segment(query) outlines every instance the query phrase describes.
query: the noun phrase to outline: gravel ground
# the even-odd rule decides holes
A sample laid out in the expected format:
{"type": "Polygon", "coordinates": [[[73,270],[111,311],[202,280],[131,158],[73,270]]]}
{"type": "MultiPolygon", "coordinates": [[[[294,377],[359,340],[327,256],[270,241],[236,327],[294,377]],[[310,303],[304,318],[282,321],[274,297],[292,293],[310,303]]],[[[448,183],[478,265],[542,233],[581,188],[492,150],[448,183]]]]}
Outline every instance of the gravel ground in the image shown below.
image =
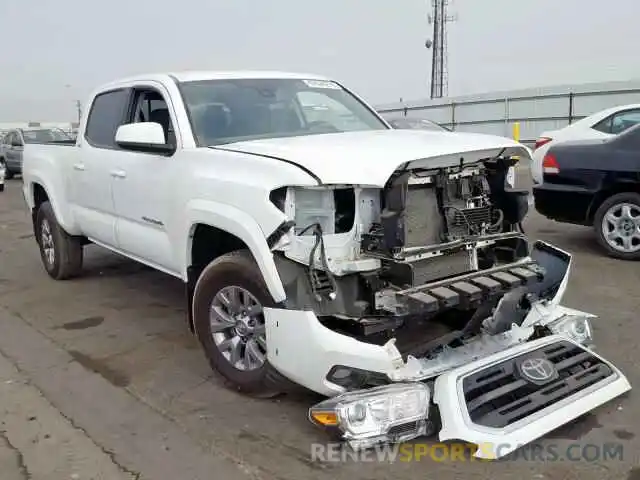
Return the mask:
{"type": "MultiPolygon", "coordinates": [[[[318,462],[311,459],[312,444],[329,440],[306,421],[306,409],[316,398],[309,394],[273,401],[249,399],[225,388],[212,372],[186,325],[181,282],[93,246],[88,247],[84,277],[61,283],[49,279],[43,271],[20,189],[21,179],[13,179],[0,196],[0,311],[0,352],[14,363],[47,401],[120,467],[118,471],[150,479],[251,478],[304,480],[393,478],[399,480],[432,478],[512,480],[537,479],[640,480],[638,426],[640,403],[632,392],[538,442],[547,454],[542,458],[525,458],[522,454],[499,462],[435,461],[432,454],[414,462],[318,462]],[[598,454],[607,444],[622,447],[623,457],[609,458],[598,454]],[[580,449],[586,446],[585,459],[574,459],[580,449]],[[570,459],[566,456],[567,446],[577,444],[570,459]]],[[[564,304],[600,315],[594,324],[598,350],[624,370],[633,385],[640,377],[635,323],[640,306],[639,285],[640,271],[635,263],[612,260],[602,255],[589,229],[551,222],[532,212],[524,225],[529,236],[549,241],[574,254],[574,269],[564,304]]],[[[0,466],[14,462],[14,453],[0,436],[0,466]]],[[[526,169],[518,170],[518,185],[527,185],[526,169]]]]}

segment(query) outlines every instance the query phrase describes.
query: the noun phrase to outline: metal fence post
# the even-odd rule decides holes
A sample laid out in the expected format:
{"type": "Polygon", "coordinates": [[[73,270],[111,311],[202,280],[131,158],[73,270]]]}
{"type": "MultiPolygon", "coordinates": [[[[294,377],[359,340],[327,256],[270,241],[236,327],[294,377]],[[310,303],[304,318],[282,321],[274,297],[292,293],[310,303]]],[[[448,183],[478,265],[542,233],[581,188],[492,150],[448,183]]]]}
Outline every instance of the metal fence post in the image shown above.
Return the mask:
{"type": "Polygon", "coordinates": [[[568,97],[569,101],[569,102],[568,123],[571,124],[573,120],[574,114],[574,93],[570,92],[568,97]]]}
{"type": "Polygon", "coordinates": [[[504,118],[505,136],[509,136],[509,98],[505,96],[504,101],[505,109],[504,114],[504,118]]]}
{"type": "Polygon", "coordinates": [[[455,106],[456,106],[455,102],[452,101],[451,104],[451,129],[454,130],[455,130],[456,121],[455,112],[455,106]]]}

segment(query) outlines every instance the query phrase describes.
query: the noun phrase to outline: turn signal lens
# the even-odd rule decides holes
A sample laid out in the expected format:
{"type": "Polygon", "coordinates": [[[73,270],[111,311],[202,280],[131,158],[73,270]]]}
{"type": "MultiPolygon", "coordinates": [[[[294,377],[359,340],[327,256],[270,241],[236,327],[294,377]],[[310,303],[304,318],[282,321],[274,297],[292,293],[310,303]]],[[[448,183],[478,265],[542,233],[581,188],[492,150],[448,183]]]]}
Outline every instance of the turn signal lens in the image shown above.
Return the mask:
{"type": "Polygon", "coordinates": [[[310,414],[310,418],[316,423],[322,426],[338,426],[338,417],[336,412],[319,411],[311,411],[310,414]]]}

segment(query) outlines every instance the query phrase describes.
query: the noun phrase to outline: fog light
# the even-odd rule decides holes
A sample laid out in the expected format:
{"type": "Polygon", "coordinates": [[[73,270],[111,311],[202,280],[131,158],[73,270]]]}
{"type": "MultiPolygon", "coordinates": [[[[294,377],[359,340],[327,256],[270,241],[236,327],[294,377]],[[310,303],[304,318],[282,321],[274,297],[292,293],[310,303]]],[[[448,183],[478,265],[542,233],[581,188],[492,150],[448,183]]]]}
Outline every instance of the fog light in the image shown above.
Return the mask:
{"type": "Polygon", "coordinates": [[[346,393],[324,401],[311,408],[309,412],[310,420],[319,425],[339,428],[350,445],[354,448],[366,448],[374,444],[392,441],[404,441],[425,434],[427,430],[427,419],[429,411],[430,390],[427,385],[420,383],[408,383],[404,384],[394,384],[346,393]],[[401,427],[397,433],[393,433],[394,427],[401,427]]]}
{"type": "Polygon", "coordinates": [[[590,345],[592,342],[592,332],[589,319],[585,317],[569,315],[564,315],[550,324],[548,326],[553,333],[563,335],[576,342],[585,345],[590,345]]]}

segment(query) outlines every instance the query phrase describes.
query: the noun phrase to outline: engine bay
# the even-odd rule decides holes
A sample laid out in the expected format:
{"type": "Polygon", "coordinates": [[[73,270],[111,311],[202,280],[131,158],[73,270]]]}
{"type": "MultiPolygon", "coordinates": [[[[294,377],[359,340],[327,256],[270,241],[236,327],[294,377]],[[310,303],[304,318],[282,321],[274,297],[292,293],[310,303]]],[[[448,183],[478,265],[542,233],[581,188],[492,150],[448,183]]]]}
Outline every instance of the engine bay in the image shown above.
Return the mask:
{"type": "MultiPolygon", "coordinates": [[[[468,334],[479,328],[479,319],[484,319],[506,294],[533,281],[542,281],[543,271],[531,260],[529,244],[520,225],[528,210],[528,192],[507,188],[506,173],[514,161],[509,158],[499,158],[457,167],[397,171],[382,189],[348,186],[284,188],[273,191],[270,200],[292,220],[292,228],[275,250],[276,264],[287,293],[286,306],[290,308],[312,310],[330,328],[378,343],[418,325],[422,336],[441,339],[451,333],[468,334]]],[[[408,333],[408,338],[415,339],[415,333],[408,333]]]]}

